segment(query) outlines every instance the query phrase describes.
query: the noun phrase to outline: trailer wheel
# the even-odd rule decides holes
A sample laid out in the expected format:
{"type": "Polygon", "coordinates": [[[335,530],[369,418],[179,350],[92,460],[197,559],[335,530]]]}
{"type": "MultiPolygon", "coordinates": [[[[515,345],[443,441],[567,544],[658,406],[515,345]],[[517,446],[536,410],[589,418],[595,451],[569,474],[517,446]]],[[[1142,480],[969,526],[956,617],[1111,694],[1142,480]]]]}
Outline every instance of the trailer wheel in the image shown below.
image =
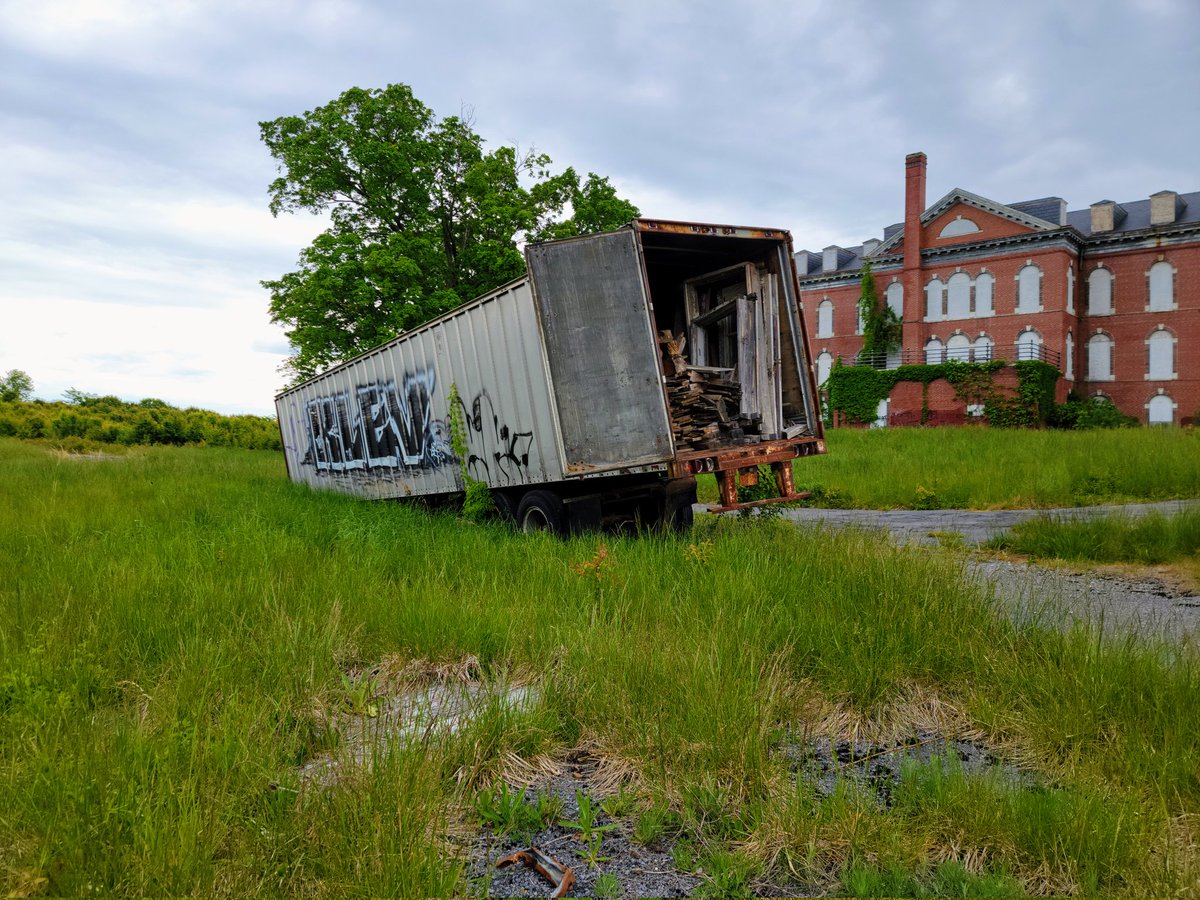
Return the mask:
{"type": "Polygon", "coordinates": [[[694,523],[694,511],[691,498],[685,497],[683,502],[668,506],[663,522],[667,530],[681,534],[690,531],[694,523]]]}
{"type": "Polygon", "coordinates": [[[495,489],[492,493],[492,498],[494,506],[494,516],[496,520],[506,523],[513,523],[516,519],[516,507],[510,494],[495,489]]]}
{"type": "Polygon", "coordinates": [[[516,519],[519,527],[523,532],[548,531],[559,536],[565,536],[567,532],[567,514],[562,500],[554,492],[543,490],[532,490],[523,497],[518,507],[516,519]]]}

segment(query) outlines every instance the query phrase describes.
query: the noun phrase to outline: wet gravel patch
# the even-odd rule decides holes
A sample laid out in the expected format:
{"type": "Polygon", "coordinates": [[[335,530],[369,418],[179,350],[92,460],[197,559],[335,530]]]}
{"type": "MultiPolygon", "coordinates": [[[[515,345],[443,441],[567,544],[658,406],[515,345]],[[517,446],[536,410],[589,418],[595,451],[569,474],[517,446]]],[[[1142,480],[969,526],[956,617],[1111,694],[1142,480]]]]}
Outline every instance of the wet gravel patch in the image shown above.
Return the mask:
{"type": "MultiPolygon", "coordinates": [[[[549,897],[553,889],[549,881],[528,867],[519,864],[497,870],[495,862],[516,851],[526,849],[532,844],[574,873],[575,884],[565,897],[595,897],[598,880],[605,874],[615,876],[621,897],[691,897],[704,879],[694,874],[679,871],[674,863],[671,838],[665,836],[646,845],[631,840],[638,816],[614,818],[601,811],[596,817],[597,826],[616,825],[604,834],[599,855],[609,858],[591,866],[585,855],[585,848],[576,830],[556,823],[540,831],[528,840],[496,835],[486,826],[473,845],[468,871],[474,897],[549,897]]],[[[599,807],[602,797],[592,784],[598,760],[579,754],[569,756],[559,774],[542,778],[524,789],[525,800],[533,804],[539,791],[559,797],[562,802],[561,820],[577,820],[580,812],[575,791],[582,791],[599,807]]]]}
{"type": "Polygon", "coordinates": [[[993,559],[967,560],[966,576],[993,589],[997,598],[1017,611],[1018,618],[1036,618],[1058,627],[1069,627],[1077,621],[1104,622],[1105,627],[1121,633],[1134,632],[1151,637],[1164,637],[1175,641],[1190,640],[1200,635],[1200,595],[1151,577],[1131,578],[1100,571],[1083,572],[1046,567],[1032,563],[993,559]]]}
{"type": "Polygon", "coordinates": [[[1200,506],[1200,500],[1179,500],[1150,503],[1116,504],[1080,507],[1038,509],[990,510],[941,509],[933,510],[884,510],[793,508],[783,510],[784,517],[798,523],[886,529],[900,542],[934,545],[940,543],[939,534],[958,533],[965,544],[979,544],[998,536],[1019,523],[1038,517],[1051,516],[1062,520],[1095,518],[1115,514],[1138,516],[1154,513],[1169,515],[1200,506]]]}
{"type": "Polygon", "coordinates": [[[1032,783],[1032,777],[1004,760],[991,748],[981,742],[965,738],[956,738],[929,731],[918,731],[912,735],[887,744],[826,738],[785,743],[783,751],[790,771],[812,784],[821,797],[829,797],[840,787],[847,786],[882,809],[892,808],[894,791],[900,785],[905,765],[930,764],[956,765],[968,776],[999,772],[1003,778],[1014,783],[1032,783]]]}

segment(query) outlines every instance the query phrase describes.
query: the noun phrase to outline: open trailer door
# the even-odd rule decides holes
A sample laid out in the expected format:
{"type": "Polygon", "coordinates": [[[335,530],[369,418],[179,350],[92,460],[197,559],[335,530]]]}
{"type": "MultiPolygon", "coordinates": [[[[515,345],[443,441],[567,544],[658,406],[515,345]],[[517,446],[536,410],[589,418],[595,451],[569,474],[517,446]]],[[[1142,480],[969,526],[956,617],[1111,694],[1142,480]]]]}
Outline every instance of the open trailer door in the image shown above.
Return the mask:
{"type": "Polygon", "coordinates": [[[554,387],[568,476],[664,462],[672,458],[673,446],[661,376],[658,345],[635,232],[627,227],[618,231],[527,246],[525,251],[554,387]]]}

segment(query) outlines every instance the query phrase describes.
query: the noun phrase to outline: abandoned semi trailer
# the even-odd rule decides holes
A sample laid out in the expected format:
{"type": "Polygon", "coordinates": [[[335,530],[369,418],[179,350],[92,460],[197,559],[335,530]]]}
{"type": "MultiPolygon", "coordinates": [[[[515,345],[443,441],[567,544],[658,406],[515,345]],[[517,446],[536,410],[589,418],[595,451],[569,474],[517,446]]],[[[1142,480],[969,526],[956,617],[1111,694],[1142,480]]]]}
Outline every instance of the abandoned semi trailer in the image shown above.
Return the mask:
{"type": "Polygon", "coordinates": [[[638,219],[616,231],[527,246],[528,275],[278,395],[276,403],[289,476],[298,482],[370,498],[446,498],[464,489],[463,472],[489,486],[499,511],[528,529],[543,528],[562,533],[629,519],[684,528],[690,523],[698,473],[712,473],[721,491],[716,511],[743,508],[737,488],[758,483],[759,465],[772,467],[779,494],[754,503],[793,500],[792,460],[825,450],[788,231],[638,219]],[[457,419],[466,435],[465,460],[456,455],[450,433],[457,419]]]}

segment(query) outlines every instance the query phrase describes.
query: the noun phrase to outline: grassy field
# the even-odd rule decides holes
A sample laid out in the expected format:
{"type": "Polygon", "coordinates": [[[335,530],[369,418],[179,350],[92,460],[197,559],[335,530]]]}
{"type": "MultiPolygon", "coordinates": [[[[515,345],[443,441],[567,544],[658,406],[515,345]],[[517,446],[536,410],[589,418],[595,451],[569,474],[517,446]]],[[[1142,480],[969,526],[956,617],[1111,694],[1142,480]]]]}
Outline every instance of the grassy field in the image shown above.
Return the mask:
{"type": "MultiPolygon", "coordinates": [[[[0,890],[11,894],[449,896],[471,891],[454,836],[471,833],[475,809],[507,765],[583,745],[624,767],[640,828],[665,827],[708,876],[709,894],[739,896],[755,878],[770,877],[861,895],[1050,893],[1193,894],[1200,890],[1197,843],[1200,832],[1200,665],[1193,649],[1013,624],[984,594],[961,583],[956,561],[935,554],[895,548],[867,534],[796,529],[778,521],[706,520],[688,537],[606,538],[560,542],[390,504],[372,504],[292,487],[276,454],[218,449],[152,449],[109,460],[79,461],[0,439],[0,890]],[[382,660],[453,665],[474,655],[487,679],[508,675],[540,686],[540,701],[523,713],[497,707],[451,738],[375,748],[374,765],[334,790],[298,792],[297,766],[339,745],[329,712],[355,704],[353,675],[382,660]],[[824,796],[788,766],[785,748],[803,737],[902,732],[916,722],[979,736],[1029,773],[1019,781],[937,765],[910,767],[887,809],[848,789],[824,796]]],[[[833,447],[849,458],[851,442],[906,438],[846,433],[833,447]]],[[[831,454],[820,477],[846,466],[831,454]]]]}
{"type": "MultiPolygon", "coordinates": [[[[833,429],[827,432],[828,456],[796,461],[795,483],[814,492],[816,505],[858,508],[1012,508],[1090,505],[1099,503],[1200,497],[1200,429],[1122,429],[1099,431],[1036,431],[971,428],[894,428],[869,430],[833,429]]],[[[704,485],[705,499],[716,499],[714,483],[704,485]]]]}

